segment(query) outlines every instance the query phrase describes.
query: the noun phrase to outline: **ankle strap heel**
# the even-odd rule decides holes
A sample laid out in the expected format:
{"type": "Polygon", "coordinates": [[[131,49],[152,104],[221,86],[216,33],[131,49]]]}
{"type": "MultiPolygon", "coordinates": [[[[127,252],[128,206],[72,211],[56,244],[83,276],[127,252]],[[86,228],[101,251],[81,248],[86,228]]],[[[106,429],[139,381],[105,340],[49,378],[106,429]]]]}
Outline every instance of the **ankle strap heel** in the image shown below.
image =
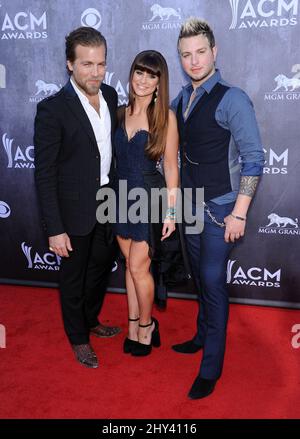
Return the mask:
{"type": "Polygon", "coordinates": [[[148,345],[138,342],[133,348],[131,352],[132,356],[145,356],[150,354],[152,350],[152,346],[155,347],[159,347],[161,344],[159,330],[159,326],[158,322],[155,318],[151,318],[151,323],[144,325],[139,324],[139,327],[144,328],[150,327],[154,322],[154,326],[155,325],[151,335],[151,343],[148,345]]]}
{"type": "Polygon", "coordinates": [[[156,318],[152,318],[153,323],[154,321],[155,327],[152,334],[152,338],[151,342],[154,347],[159,347],[161,346],[161,342],[159,328],[159,323],[156,318]]]}
{"type": "Polygon", "coordinates": [[[159,324],[157,320],[153,316],[151,322],[152,323],[145,325],[138,324],[140,325],[138,326],[143,328],[150,327],[154,322],[154,329],[152,333],[151,341],[151,345],[154,347],[160,347],[161,345],[160,335],[159,330],[159,324]]]}
{"type": "Polygon", "coordinates": [[[144,328],[149,327],[153,324],[153,320],[151,320],[151,323],[144,325],[139,324],[139,328],[140,327],[144,328]]]}
{"type": "Polygon", "coordinates": [[[128,317],[128,321],[130,321],[134,322],[139,320],[141,318],[139,317],[137,318],[133,318],[135,319],[129,318],[128,317]]]}

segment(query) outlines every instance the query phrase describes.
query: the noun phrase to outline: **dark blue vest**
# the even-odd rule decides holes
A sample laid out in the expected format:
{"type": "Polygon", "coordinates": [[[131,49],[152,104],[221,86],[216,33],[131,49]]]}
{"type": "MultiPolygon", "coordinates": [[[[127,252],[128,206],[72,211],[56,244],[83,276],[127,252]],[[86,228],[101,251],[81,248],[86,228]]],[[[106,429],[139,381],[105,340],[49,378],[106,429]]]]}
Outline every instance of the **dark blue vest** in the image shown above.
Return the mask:
{"type": "Polygon", "coordinates": [[[206,93],[202,96],[185,121],[182,115],[182,98],[180,101],[177,110],[177,117],[180,140],[181,168],[181,182],[182,188],[199,188],[204,187],[204,197],[205,201],[225,194],[232,191],[228,163],[228,153],[231,134],[229,130],[223,128],[215,121],[215,113],[218,105],[229,87],[217,83],[213,88],[210,93],[206,93]]]}

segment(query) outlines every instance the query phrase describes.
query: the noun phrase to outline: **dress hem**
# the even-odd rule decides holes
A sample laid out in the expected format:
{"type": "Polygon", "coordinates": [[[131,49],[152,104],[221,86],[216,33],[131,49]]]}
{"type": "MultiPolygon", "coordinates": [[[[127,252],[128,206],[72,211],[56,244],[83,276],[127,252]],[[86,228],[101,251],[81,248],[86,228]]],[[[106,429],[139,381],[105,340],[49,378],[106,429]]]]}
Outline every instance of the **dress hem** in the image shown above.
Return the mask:
{"type": "Polygon", "coordinates": [[[132,241],[139,242],[145,242],[149,245],[148,241],[145,239],[136,239],[130,236],[117,233],[116,232],[116,236],[118,236],[123,239],[127,240],[131,239],[132,241]]]}

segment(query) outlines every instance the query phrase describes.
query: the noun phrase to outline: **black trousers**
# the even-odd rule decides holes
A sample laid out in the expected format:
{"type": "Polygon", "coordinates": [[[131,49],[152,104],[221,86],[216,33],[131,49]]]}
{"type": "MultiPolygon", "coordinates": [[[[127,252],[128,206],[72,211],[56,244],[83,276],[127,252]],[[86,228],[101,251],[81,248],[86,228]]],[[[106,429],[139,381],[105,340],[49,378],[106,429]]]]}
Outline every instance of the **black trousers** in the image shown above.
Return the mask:
{"type": "Polygon", "coordinates": [[[62,258],[60,270],[60,286],[62,313],[65,330],[71,344],[84,344],[89,342],[89,330],[99,324],[98,315],[101,309],[106,291],[108,278],[111,271],[112,265],[117,253],[117,243],[108,239],[109,234],[108,232],[110,225],[97,223],[94,228],[88,235],[82,236],[70,236],[71,243],[73,251],[69,252],[70,258],[62,258]]]}

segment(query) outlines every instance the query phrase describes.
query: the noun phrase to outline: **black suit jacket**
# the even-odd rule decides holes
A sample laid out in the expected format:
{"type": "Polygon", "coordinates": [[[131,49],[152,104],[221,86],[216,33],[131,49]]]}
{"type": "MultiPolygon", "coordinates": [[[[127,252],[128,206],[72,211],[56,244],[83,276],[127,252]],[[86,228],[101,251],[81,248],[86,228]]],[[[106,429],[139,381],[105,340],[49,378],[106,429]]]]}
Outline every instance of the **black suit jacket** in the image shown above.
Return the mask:
{"type": "MultiPolygon", "coordinates": [[[[58,93],[44,100],[38,104],[35,125],[34,141],[35,149],[35,180],[41,207],[44,227],[48,236],[54,236],[65,232],[69,234],[82,236],[88,234],[96,223],[96,211],[97,207],[96,194],[100,186],[100,155],[92,127],[87,115],[72,85],[69,81],[58,93]]],[[[116,113],[118,97],[116,92],[112,87],[102,84],[101,90],[109,108],[111,120],[111,131],[113,137],[116,121],[116,113]]],[[[112,178],[113,165],[110,174],[110,182],[112,178]]]]}

